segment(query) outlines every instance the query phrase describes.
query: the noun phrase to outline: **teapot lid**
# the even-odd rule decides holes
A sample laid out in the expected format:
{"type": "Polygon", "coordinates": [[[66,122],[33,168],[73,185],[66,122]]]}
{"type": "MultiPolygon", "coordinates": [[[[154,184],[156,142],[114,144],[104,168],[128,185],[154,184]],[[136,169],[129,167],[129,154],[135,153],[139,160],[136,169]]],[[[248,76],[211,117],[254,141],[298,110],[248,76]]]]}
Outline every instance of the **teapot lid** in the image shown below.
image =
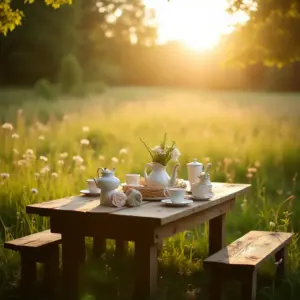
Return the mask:
{"type": "Polygon", "coordinates": [[[189,166],[203,166],[203,164],[199,163],[195,157],[193,160],[194,161],[187,164],[189,166]]]}
{"type": "Polygon", "coordinates": [[[101,168],[101,170],[102,172],[100,173],[105,174],[111,174],[115,172],[115,171],[114,167],[112,170],[110,170],[107,168],[101,168]]]}

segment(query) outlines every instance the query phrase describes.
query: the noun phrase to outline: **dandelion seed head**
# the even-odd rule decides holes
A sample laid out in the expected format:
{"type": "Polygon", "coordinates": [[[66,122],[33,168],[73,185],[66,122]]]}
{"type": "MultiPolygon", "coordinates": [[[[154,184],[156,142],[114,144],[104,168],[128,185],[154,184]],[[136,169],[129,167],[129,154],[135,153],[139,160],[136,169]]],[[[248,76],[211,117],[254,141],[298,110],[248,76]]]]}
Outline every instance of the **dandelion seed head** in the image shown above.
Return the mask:
{"type": "Polygon", "coordinates": [[[39,159],[45,162],[48,162],[48,158],[44,156],[40,156],[39,159]]]}
{"type": "Polygon", "coordinates": [[[89,145],[89,143],[90,143],[88,139],[82,139],[80,142],[81,145],[89,145]]]}
{"type": "Polygon", "coordinates": [[[120,149],[119,153],[120,155],[125,154],[125,155],[128,154],[128,149],[124,148],[123,148],[121,149],[120,149]]]}
{"type": "Polygon", "coordinates": [[[58,176],[58,173],[54,172],[50,174],[52,175],[51,176],[54,178],[58,178],[59,174],[58,176]]]}
{"type": "Polygon", "coordinates": [[[27,166],[28,162],[26,160],[22,159],[23,160],[18,160],[17,163],[19,166],[27,166]]]}
{"type": "Polygon", "coordinates": [[[73,156],[73,162],[74,160],[77,165],[81,165],[84,161],[84,160],[81,156],[77,155],[75,156],[73,156]]]}
{"type": "Polygon", "coordinates": [[[68,153],[66,152],[61,153],[59,156],[61,157],[59,158],[64,158],[68,157],[68,153]]]}
{"type": "Polygon", "coordinates": [[[49,172],[50,171],[50,167],[49,166],[45,166],[40,170],[40,174],[44,175],[45,174],[49,172]]]}
{"type": "Polygon", "coordinates": [[[2,128],[8,130],[13,130],[14,129],[12,124],[10,123],[4,123],[3,125],[2,123],[2,128]]]}
{"type": "Polygon", "coordinates": [[[0,176],[2,179],[8,179],[10,176],[10,174],[8,173],[1,173],[0,176]]]}
{"type": "Polygon", "coordinates": [[[118,163],[119,161],[120,160],[116,157],[112,157],[111,160],[113,163],[118,163]]]}
{"type": "Polygon", "coordinates": [[[38,194],[38,190],[35,188],[31,188],[32,195],[33,194],[38,194]]]}
{"type": "Polygon", "coordinates": [[[58,160],[57,164],[58,163],[60,165],[64,165],[65,161],[64,163],[64,160],[58,160]]]}
{"type": "Polygon", "coordinates": [[[17,133],[13,133],[12,135],[12,139],[19,139],[19,135],[17,133]]]}

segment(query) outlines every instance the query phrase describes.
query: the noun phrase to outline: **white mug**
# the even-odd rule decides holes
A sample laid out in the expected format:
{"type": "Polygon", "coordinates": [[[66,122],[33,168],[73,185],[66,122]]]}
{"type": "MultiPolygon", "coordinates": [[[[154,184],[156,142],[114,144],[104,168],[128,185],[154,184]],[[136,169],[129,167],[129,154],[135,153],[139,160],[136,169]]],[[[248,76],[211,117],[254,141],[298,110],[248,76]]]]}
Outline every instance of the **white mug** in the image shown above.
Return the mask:
{"type": "Polygon", "coordinates": [[[126,184],[132,186],[139,186],[140,184],[140,174],[126,174],[126,184]]]}
{"type": "Polygon", "coordinates": [[[89,179],[87,180],[88,188],[89,192],[92,193],[99,193],[100,191],[100,190],[97,186],[94,180],[95,179],[89,179]]]}
{"type": "Polygon", "coordinates": [[[213,195],[212,190],[212,186],[210,185],[202,185],[198,183],[194,184],[193,184],[191,189],[192,195],[195,199],[207,199],[212,197],[213,195]]]}
{"type": "Polygon", "coordinates": [[[172,203],[180,203],[184,201],[184,197],[185,193],[186,190],[183,188],[167,188],[166,191],[166,196],[168,195],[170,198],[172,203]]]}

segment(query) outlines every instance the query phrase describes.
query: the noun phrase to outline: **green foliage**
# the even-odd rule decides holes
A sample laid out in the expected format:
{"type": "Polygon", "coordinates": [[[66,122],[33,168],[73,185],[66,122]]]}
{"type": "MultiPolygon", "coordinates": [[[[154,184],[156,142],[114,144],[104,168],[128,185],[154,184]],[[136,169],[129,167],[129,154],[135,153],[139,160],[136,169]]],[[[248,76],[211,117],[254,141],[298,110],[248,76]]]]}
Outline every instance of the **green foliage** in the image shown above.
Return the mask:
{"type": "Polygon", "coordinates": [[[61,89],[63,93],[69,93],[75,90],[80,91],[81,85],[82,87],[83,80],[82,76],[83,76],[81,67],[76,56],[75,56],[71,54],[64,57],[61,62],[60,76],[60,80],[61,89]]]}
{"type": "MultiPolygon", "coordinates": [[[[22,10],[17,9],[13,9],[11,6],[12,0],[5,0],[0,2],[0,35],[2,34],[6,36],[8,32],[9,31],[13,31],[16,27],[21,25],[24,14],[22,10]]],[[[73,0],[44,0],[47,5],[51,6],[55,9],[59,8],[62,5],[67,4],[71,4],[73,0]]],[[[27,3],[31,4],[35,2],[35,0],[24,0],[24,3],[27,3]]]]}
{"type": "Polygon", "coordinates": [[[35,84],[34,88],[37,95],[42,98],[46,100],[53,100],[57,95],[54,87],[48,79],[42,78],[43,79],[39,79],[35,84]]]}
{"type": "Polygon", "coordinates": [[[299,39],[300,21],[300,2],[297,0],[257,0],[253,1],[243,0],[232,0],[229,11],[233,13],[239,12],[243,12],[248,15],[249,19],[244,25],[239,25],[233,33],[228,38],[227,43],[230,62],[242,64],[250,64],[259,62],[263,62],[267,66],[274,66],[281,67],[292,62],[300,60],[300,43],[299,39]]]}

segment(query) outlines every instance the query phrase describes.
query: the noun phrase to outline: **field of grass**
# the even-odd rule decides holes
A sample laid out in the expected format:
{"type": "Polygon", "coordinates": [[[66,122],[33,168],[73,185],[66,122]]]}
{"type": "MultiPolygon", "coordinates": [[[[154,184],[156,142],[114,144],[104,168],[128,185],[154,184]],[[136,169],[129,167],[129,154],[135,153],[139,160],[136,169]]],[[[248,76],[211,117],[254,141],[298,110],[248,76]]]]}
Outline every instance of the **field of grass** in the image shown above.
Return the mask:
{"type": "MultiPolygon", "coordinates": [[[[289,276],[280,288],[274,289],[272,277],[274,266],[271,262],[260,271],[258,299],[298,299],[300,291],[300,246],[297,233],[300,228],[300,187],[297,183],[297,173],[300,169],[300,94],[214,92],[182,89],[152,88],[132,88],[112,88],[100,95],[93,94],[81,99],[62,98],[51,102],[37,99],[31,91],[0,91],[0,124],[9,123],[14,127],[0,128],[0,299],[17,299],[16,287],[19,277],[19,259],[17,254],[3,249],[3,240],[48,228],[48,220],[25,214],[25,206],[29,203],[54,199],[78,193],[85,185],[85,179],[94,176],[98,167],[117,167],[116,175],[123,181],[126,173],[133,172],[141,173],[145,164],[151,160],[140,140],[140,136],[150,145],[156,146],[166,132],[170,140],[174,140],[181,151],[179,177],[187,178],[186,164],[195,157],[202,162],[212,162],[211,177],[213,181],[252,183],[251,192],[237,201],[235,209],[230,213],[227,223],[228,243],[252,229],[291,231],[296,233],[289,251],[289,276]]],[[[203,272],[202,261],[207,254],[207,226],[201,226],[191,232],[184,232],[166,241],[159,260],[159,300],[180,299],[206,299],[208,275],[203,272]]],[[[107,255],[95,262],[89,255],[86,267],[82,272],[82,299],[128,299],[132,286],[131,267],[133,262],[130,255],[124,262],[116,261],[113,255],[114,242],[110,241],[107,255]]],[[[235,284],[228,286],[227,299],[238,299],[239,289],[235,284]]]]}

